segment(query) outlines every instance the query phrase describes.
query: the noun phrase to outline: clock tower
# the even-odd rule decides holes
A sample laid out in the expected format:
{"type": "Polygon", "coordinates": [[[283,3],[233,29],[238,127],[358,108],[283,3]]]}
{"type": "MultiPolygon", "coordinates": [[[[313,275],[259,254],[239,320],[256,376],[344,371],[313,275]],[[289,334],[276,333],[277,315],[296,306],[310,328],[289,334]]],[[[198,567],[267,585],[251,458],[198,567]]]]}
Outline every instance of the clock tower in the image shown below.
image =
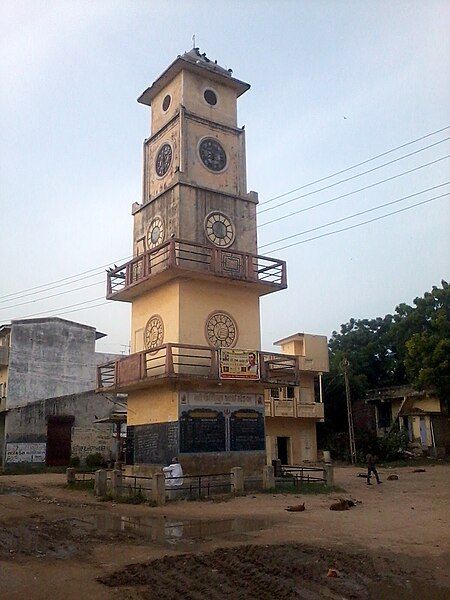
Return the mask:
{"type": "Polygon", "coordinates": [[[131,356],[99,367],[99,390],[128,392],[128,462],[150,470],[158,468],[177,455],[187,473],[221,472],[227,468],[242,466],[248,473],[259,469],[265,462],[264,411],[264,387],[281,383],[298,383],[298,365],[294,357],[262,353],[260,349],[259,297],[286,287],[286,267],[283,261],[258,255],[256,218],[257,194],[246,190],[245,133],[237,124],[237,99],[251,87],[195,48],[176,59],[138,99],[140,103],[151,107],[151,130],[143,148],[143,200],[133,205],[134,228],[132,260],[108,273],[108,298],[132,303],[131,356]]]}

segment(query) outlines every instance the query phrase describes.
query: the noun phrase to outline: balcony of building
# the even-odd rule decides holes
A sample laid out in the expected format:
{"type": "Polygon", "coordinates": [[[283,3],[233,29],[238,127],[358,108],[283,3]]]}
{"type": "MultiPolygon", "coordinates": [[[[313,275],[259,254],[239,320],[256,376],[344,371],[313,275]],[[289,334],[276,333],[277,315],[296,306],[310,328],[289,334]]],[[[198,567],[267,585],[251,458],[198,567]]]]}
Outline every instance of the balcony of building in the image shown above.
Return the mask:
{"type": "Polygon", "coordinates": [[[206,279],[215,278],[254,286],[258,286],[261,295],[287,287],[286,276],[286,262],[276,259],[228,249],[215,248],[191,242],[175,239],[170,239],[157,247],[138,256],[126,263],[108,272],[107,279],[107,298],[112,300],[129,301],[134,297],[175,277],[180,276],[206,279]]]}
{"type": "Polygon", "coordinates": [[[288,386],[284,387],[273,387],[265,390],[265,417],[272,417],[313,418],[319,420],[324,420],[324,404],[321,402],[316,402],[314,398],[314,391],[307,388],[301,388],[293,386],[288,386]]]}
{"type": "MultiPolygon", "coordinates": [[[[165,344],[154,349],[142,351],[117,360],[111,361],[98,367],[97,374],[97,392],[109,391],[124,392],[170,381],[195,382],[203,381],[212,383],[221,381],[219,358],[219,350],[206,346],[201,346],[178,344],[165,344]]],[[[298,359],[292,356],[259,352],[259,376],[255,379],[235,379],[228,377],[226,382],[246,384],[261,384],[298,385],[299,379],[298,359]]]]}

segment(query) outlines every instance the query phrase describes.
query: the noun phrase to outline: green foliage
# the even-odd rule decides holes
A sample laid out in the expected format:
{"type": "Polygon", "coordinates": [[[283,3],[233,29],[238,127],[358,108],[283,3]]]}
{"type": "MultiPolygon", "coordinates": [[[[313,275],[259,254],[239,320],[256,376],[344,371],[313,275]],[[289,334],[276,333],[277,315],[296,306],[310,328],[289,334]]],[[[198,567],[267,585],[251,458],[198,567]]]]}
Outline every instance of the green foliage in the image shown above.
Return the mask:
{"type": "MultiPolygon", "coordinates": [[[[445,407],[450,396],[450,288],[447,282],[441,281],[442,287],[434,287],[422,297],[414,299],[413,306],[403,303],[398,305],[394,313],[372,319],[353,319],[342,325],[339,333],[334,331],[329,342],[330,360],[330,373],[324,377],[324,390],[326,423],[319,431],[322,447],[336,451],[335,457],[345,457],[345,435],[333,440],[336,432],[345,432],[347,428],[347,415],[344,384],[342,372],[342,360],[347,357],[349,364],[348,371],[352,402],[364,399],[368,390],[372,388],[409,384],[420,390],[431,389],[436,391],[445,407]]],[[[369,438],[356,448],[370,446],[371,442],[369,438]]]]}
{"type": "Polygon", "coordinates": [[[106,462],[105,459],[101,453],[95,453],[87,455],[86,460],[85,458],[86,467],[94,469],[95,468],[101,468],[106,466],[106,462]]]}
{"type": "Polygon", "coordinates": [[[407,449],[409,440],[407,431],[394,430],[384,437],[379,439],[378,443],[379,449],[377,454],[380,459],[389,461],[398,459],[399,457],[403,456],[404,451],[407,449]]]}
{"type": "Polygon", "coordinates": [[[80,457],[76,456],[72,456],[69,462],[69,467],[75,467],[75,468],[80,466],[80,457]]]}

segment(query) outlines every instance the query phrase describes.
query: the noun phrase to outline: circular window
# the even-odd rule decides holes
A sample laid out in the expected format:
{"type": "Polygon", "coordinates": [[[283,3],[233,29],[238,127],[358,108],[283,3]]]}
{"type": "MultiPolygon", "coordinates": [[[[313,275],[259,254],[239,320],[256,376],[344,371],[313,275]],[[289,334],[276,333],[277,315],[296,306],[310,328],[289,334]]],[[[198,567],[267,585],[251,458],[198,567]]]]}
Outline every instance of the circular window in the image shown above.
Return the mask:
{"type": "Polygon", "coordinates": [[[230,347],[234,346],[237,340],[237,326],[232,316],[223,311],[210,314],[206,321],[205,330],[206,339],[211,346],[219,348],[222,347],[230,347]]]}
{"type": "Polygon", "coordinates": [[[214,138],[203,138],[199,145],[199,155],[204,165],[210,170],[217,173],[223,171],[227,164],[227,157],[224,149],[218,140],[214,138]]]}
{"type": "Polygon", "coordinates": [[[151,249],[157,246],[163,242],[165,237],[164,226],[163,222],[161,217],[157,216],[151,221],[147,231],[147,248],[151,249]]]}
{"type": "Polygon", "coordinates": [[[152,315],[148,321],[145,328],[144,337],[145,349],[152,349],[162,345],[164,337],[164,327],[162,319],[159,315],[152,315]]]}
{"type": "Polygon", "coordinates": [[[156,159],[155,167],[156,173],[159,177],[163,177],[167,172],[170,166],[172,159],[172,146],[168,143],[164,143],[158,152],[156,159]]]}
{"type": "Polygon", "coordinates": [[[168,93],[163,99],[162,108],[164,112],[167,111],[171,103],[171,97],[168,93]]]}
{"type": "Polygon", "coordinates": [[[205,219],[204,226],[206,235],[209,241],[215,245],[221,247],[229,247],[234,242],[235,236],[235,230],[232,221],[223,213],[216,211],[209,213],[205,219]]]}
{"type": "Polygon", "coordinates": [[[212,106],[215,106],[217,103],[217,96],[215,92],[209,89],[206,89],[204,93],[204,98],[207,103],[212,106]]]}

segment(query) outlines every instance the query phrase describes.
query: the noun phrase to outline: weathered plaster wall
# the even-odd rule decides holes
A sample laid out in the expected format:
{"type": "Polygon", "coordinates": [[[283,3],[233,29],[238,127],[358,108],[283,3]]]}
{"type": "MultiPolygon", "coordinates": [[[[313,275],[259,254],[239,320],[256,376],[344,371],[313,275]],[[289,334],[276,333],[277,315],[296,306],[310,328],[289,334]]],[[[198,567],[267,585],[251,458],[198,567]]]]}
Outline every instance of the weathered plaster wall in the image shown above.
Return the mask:
{"type": "Polygon", "coordinates": [[[32,403],[28,405],[12,409],[7,413],[5,429],[5,444],[29,444],[46,443],[47,437],[47,422],[49,416],[74,416],[74,421],[72,427],[71,443],[72,447],[72,456],[79,456],[82,460],[89,454],[99,452],[108,457],[113,444],[112,424],[94,424],[96,417],[103,418],[108,416],[113,405],[105,396],[89,391],[88,392],[47,399],[32,403]]]}
{"type": "Polygon", "coordinates": [[[304,461],[308,461],[312,462],[317,460],[316,420],[310,419],[284,417],[266,417],[265,423],[266,431],[266,439],[267,461],[270,465],[272,460],[277,458],[277,437],[290,437],[290,460],[292,464],[299,464],[304,461]]]}
{"type": "Polygon", "coordinates": [[[42,399],[56,397],[88,390],[95,388],[97,358],[95,354],[95,329],[90,327],[59,319],[34,319],[12,322],[7,401],[6,405],[9,409],[42,399]]]}

